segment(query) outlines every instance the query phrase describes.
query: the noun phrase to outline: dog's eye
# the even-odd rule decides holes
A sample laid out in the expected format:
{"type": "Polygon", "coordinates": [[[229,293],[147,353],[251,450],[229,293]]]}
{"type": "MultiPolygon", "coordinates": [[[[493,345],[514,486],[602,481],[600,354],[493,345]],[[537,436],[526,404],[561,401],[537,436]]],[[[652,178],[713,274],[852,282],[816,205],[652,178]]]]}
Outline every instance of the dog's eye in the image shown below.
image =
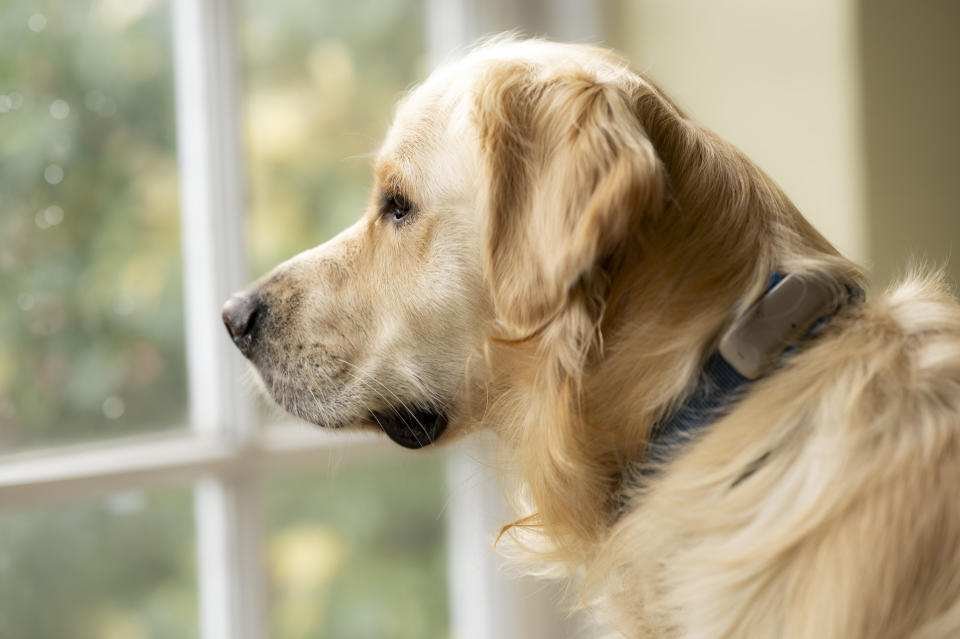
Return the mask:
{"type": "Polygon", "coordinates": [[[382,210],[382,214],[397,222],[403,221],[411,212],[413,208],[411,204],[402,194],[396,193],[385,194],[382,210]]]}

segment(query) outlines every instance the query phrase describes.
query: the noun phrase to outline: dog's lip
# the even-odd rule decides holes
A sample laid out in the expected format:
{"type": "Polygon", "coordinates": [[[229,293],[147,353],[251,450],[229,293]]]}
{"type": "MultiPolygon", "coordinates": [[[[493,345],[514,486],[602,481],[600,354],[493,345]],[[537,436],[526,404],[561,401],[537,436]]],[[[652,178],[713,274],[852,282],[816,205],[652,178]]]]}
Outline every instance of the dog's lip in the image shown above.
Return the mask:
{"type": "Polygon", "coordinates": [[[394,442],[408,449],[418,449],[432,444],[440,437],[447,427],[449,419],[445,412],[433,408],[417,406],[377,411],[371,411],[370,416],[373,422],[394,442]]]}

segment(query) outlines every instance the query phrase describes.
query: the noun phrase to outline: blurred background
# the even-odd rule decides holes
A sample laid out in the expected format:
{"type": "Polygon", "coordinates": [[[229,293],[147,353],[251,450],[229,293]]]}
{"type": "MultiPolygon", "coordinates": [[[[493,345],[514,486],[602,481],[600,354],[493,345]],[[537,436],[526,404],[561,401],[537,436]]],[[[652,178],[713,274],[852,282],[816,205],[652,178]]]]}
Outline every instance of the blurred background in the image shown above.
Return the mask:
{"type": "MultiPolygon", "coordinates": [[[[184,289],[182,197],[175,84],[175,0],[4,0],[0,9],[0,639],[174,639],[209,635],[199,585],[204,569],[192,480],[126,487],[112,484],[75,498],[66,490],[31,505],[29,488],[4,468],[55,468],[60,451],[91,451],[128,438],[189,436],[198,426],[191,422],[184,289]]],[[[880,287],[903,271],[911,256],[945,267],[954,283],[960,282],[960,179],[960,73],[960,5],[949,0],[690,1],[404,0],[179,0],[229,6],[239,89],[235,106],[247,205],[227,212],[242,224],[247,275],[259,275],[288,256],[324,241],[359,216],[368,195],[370,155],[387,128],[395,99],[441,61],[481,35],[511,29],[616,47],[663,87],[690,115],[742,148],[781,185],[815,225],[848,256],[870,267],[880,287]]],[[[253,468],[259,524],[258,561],[265,622],[250,635],[288,639],[329,638],[558,637],[586,632],[555,610],[556,593],[536,586],[510,591],[502,574],[479,566],[492,558],[488,537],[503,520],[485,475],[484,453],[458,451],[419,458],[386,451],[370,456],[321,451],[299,463],[253,468]],[[501,610],[503,627],[481,618],[501,610]],[[479,580],[486,584],[481,600],[470,598],[479,580]]],[[[290,424],[263,404],[255,411],[258,433],[290,424]]]]}

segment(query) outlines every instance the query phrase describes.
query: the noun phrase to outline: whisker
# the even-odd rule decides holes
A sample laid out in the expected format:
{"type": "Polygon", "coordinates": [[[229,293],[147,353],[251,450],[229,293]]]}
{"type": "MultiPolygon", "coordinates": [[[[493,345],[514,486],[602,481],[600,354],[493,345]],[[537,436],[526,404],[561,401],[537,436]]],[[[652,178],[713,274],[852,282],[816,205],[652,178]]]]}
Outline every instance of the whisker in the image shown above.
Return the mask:
{"type": "Polygon", "coordinates": [[[426,427],[420,420],[415,411],[391,389],[385,384],[354,364],[340,358],[336,358],[342,363],[351,367],[364,376],[363,380],[349,372],[359,383],[366,383],[368,389],[378,394],[397,415],[413,437],[414,437],[418,444],[423,445],[418,436],[417,433],[403,417],[395,405],[391,404],[386,397],[370,384],[370,382],[378,384],[393,397],[406,412],[408,416],[414,420],[419,428],[425,436],[428,442],[431,440],[429,431],[426,427]]]}
{"type": "MultiPolygon", "coordinates": [[[[385,395],[371,385],[368,381],[349,371],[344,371],[353,379],[375,394],[384,401],[385,405],[396,413],[397,417],[403,419],[403,416],[397,409],[388,399],[385,395]]],[[[365,404],[365,411],[373,413],[369,409],[365,404]]]]}

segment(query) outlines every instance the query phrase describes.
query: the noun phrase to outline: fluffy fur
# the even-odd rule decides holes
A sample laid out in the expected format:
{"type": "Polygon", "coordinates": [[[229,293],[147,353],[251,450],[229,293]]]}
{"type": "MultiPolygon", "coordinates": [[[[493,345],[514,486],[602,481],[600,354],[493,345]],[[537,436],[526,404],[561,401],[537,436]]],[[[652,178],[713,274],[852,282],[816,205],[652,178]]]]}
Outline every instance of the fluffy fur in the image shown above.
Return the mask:
{"type": "Polygon", "coordinates": [[[518,520],[505,531],[539,562],[585,573],[584,597],[606,609],[620,636],[720,639],[725,637],[924,638],[960,636],[960,309],[937,277],[920,274],[843,311],[818,335],[654,474],[639,472],[653,425],[686,397],[724,328],[761,293],[771,271],[830,278],[839,287],[864,284],[862,274],[807,223],[776,185],[739,151],[688,119],[659,89],[611,52],[589,47],[501,39],[477,48],[462,60],[441,69],[404,99],[376,162],[376,186],[367,215],[339,237],[282,265],[249,290],[264,306],[252,358],[269,392],[287,409],[321,426],[376,426],[370,416],[415,405],[447,416],[450,424],[441,442],[482,427],[495,430],[520,479],[518,520]],[[411,206],[397,215],[396,197],[411,206]]]}

